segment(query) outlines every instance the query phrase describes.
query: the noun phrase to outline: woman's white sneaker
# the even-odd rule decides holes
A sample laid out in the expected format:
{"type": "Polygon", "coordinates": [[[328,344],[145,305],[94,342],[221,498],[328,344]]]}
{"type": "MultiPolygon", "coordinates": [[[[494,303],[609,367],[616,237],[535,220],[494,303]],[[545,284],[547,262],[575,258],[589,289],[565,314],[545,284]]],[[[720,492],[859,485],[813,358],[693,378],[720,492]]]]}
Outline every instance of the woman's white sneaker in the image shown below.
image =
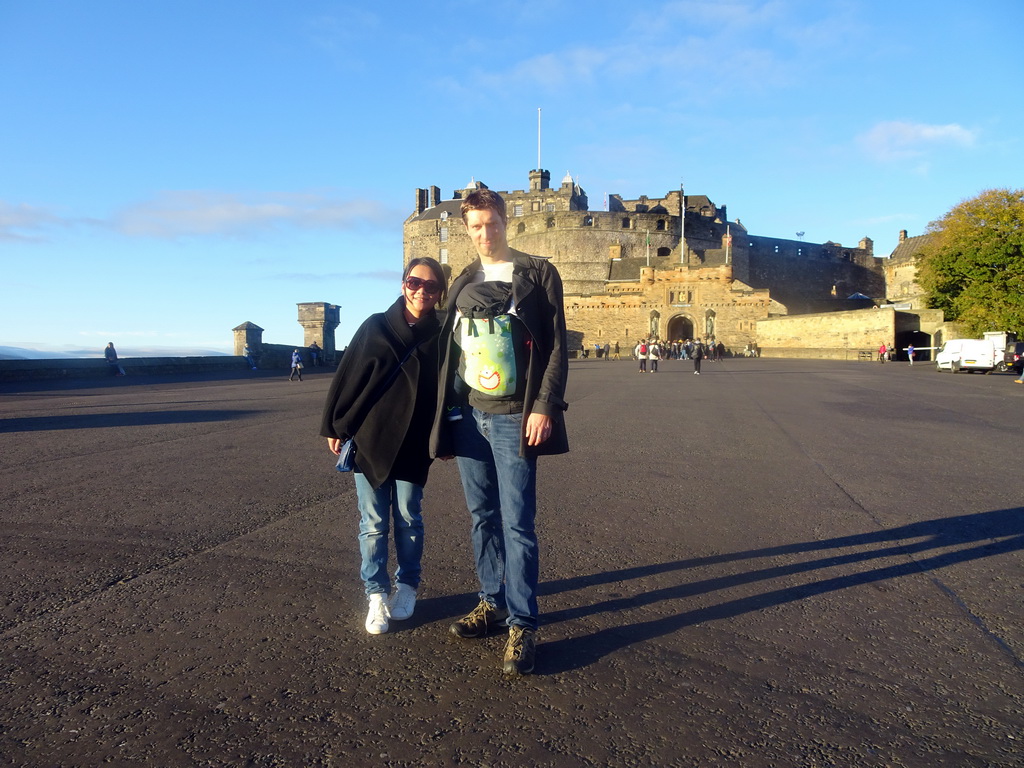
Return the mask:
{"type": "Polygon", "coordinates": [[[392,598],[389,610],[390,617],[396,620],[405,620],[411,618],[413,614],[417,597],[417,590],[406,584],[398,583],[396,591],[392,598]]]}
{"type": "Polygon", "coordinates": [[[369,596],[369,607],[367,617],[365,623],[365,627],[367,632],[374,635],[387,633],[389,624],[389,611],[387,603],[385,599],[386,595],[378,593],[369,596]]]}

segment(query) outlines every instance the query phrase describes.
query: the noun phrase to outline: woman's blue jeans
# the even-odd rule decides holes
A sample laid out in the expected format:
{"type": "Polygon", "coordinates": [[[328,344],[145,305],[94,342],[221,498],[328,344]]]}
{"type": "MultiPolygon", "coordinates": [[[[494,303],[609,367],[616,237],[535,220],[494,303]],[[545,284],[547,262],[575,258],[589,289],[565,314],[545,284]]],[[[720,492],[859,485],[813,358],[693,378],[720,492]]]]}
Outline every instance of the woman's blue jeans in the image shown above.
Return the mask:
{"type": "Polygon", "coordinates": [[[467,506],[471,515],[471,535],[480,587],[479,597],[499,608],[506,607],[509,613],[508,624],[536,629],[538,622],[537,592],[539,573],[538,543],[534,527],[536,512],[536,458],[519,456],[520,438],[523,426],[523,414],[491,414],[465,408],[466,417],[453,423],[456,453],[467,506]]]}
{"type": "Polygon", "coordinates": [[[378,489],[373,489],[363,473],[354,473],[360,514],[359,537],[361,557],[361,577],[364,582],[366,594],[390,594],[391,588],[388,567],[389,531],[393,520],[396,558],[398,565],[394,579],[415,588],[419,587],[424,537],[424,528],[421,515],[423,487],[409,482],[388,480],[378,489]]]}

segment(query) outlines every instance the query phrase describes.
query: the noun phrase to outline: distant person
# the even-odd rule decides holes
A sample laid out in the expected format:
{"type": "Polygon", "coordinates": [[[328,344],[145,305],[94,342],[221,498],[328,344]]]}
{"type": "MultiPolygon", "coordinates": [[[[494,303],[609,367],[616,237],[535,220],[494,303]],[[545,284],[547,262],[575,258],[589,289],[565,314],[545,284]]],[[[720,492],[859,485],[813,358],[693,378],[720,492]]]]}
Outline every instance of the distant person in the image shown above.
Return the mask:
{"type": "Polygon", "coordinates": [[[888,352],[886,344],[883,342],[880,346],[878,352],[878,359],[880,363],[885,364],[887,357],[887,352],[888,352]]]}
{"type": "Polygon", "coordinates": [[[616,360],[620,360],[620,345],[617,340],[614,345],[613,351],[614,359],[616,360]]]}
{"type": "Polygon", "coordinates": [[[610,344],[606,342],[604,346],[604,358],[606,361],[611,359],[611,349],[610,344]]]}
{"type": "Polygon", "coordinates": [[[308,351],[310,355],[311,365],[313,367],[321,366],[321,349],[315,340],[308,346],[308,351]]]}
{"type": "Polygon", "coordinates": [[[390,619],[403,620],[412,617],[420,583],[424,528],[421,514],[423,493],[431,463],[427,446],[437,402],[438,370],[437,338],[441,325],[434,309],[444,298],[446,281],[441,265],[429,256],[411,259],[403,277],[401,297],[383,313],[371,315],[357,330],[334,375],[325,406],[321,430],[332,453],[338,455],[343,441],[352,438],[356,446],[354,477],[360,515],[359,536],[362,580],[369,605],[365,623],[367,633],[377,635],[388,631],[390,619]],[[397,566],[394,589],[388,571],[389,532],[393,524],[397,566]]]}
{"type": "Polygon", "coordinates": [[[600,343],[595,343],[594,348],[595,346],[595,359],[601,359],[603,352],[603,348],[600,343]]]}
{"type": "Polygon", "coordinates": [[[647,371],[647,364],[648,346],[646,340],[641,339],[634,349],[634,357],[639,360],[639,367],[638,372],[643,373],[647,371]]]}
{"type": "Polygon", "coordinates": [[[299,381],[302,382],[302,371],[303,365],[301,356],[298,349],[295,349],[292,354],[291,359],[291,371],[289,377],[289,381],[293,381],[296,375],[297,375],[299,381]]]}
{"type": "Polygon", "coordinates": [[[907,351],[910,366],[913,366],[914,362],[915,353],[915,349],[912,344],[908,344],[907,351]]]}
{"type": "Polygon", "coordinates": [[[116,376],[122,376],[126,375],[124,370],[120,365],[118,359],[118,355],[114,346],[113,342],[109,342],[104,351],[104,356],[108,364],[111,375],[116,376]]]}
{"type": "Polygon", "coordinates": [[[251,370],[257,370],[257,368],[251,346],[247,343],[246,343],[243,350],[243,354],[248,364],[251,368],[251,370]]]}
{"type": "Polygon", "coordinates": [[[690,353],[694,363],[694,375],[700,375],[701,367],[701,362],[705,355],[705,349],[699,338],[694,341],[692,349],[690,353]]]}
{"type": "Polygon", "coordinates": [[[658,365],[661,353],[660,346],[656,340],[652,340],[648,345],[648,354],[649,368],[648,372],[653,373],[658,372],[658,365]]]}

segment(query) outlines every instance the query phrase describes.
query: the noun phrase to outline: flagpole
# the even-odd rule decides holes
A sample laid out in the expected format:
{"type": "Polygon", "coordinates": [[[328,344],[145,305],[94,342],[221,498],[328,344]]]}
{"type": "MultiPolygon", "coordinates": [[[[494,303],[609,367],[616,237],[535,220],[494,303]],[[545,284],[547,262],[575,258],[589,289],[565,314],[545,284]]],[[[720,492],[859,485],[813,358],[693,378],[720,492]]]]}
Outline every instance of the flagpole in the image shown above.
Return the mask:
{"type": "Polygon", "coordinates": [[[538,171],[542,169],[541,160],[541,108],[537,108],[537,129],[538,137],[537,158],[538,156],[537,165],[537,169],[538,171]]]}
{"type": "Polygon", "coordinates": [[[682,181],[680,183],[680,229],[681,233],[680,238],[680,263],[685,264],[686,243],[685,240],[685,216],[686,210],[684,188],[682,181]]]}

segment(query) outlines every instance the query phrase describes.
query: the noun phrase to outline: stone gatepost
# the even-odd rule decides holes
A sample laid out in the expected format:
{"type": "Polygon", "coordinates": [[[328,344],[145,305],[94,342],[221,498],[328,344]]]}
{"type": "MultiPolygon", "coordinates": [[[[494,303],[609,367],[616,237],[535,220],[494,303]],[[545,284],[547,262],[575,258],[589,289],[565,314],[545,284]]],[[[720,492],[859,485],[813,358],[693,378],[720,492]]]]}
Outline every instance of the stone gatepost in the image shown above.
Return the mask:
{"type": "Polygon", "coordinates": [[[298,321],[304,330],[304,346],[308,347],[314,340],[322,348],[324,361],[334,361],[336,357],[335,330],[340,325],[340,306],[322,302],[298,303],[298,321]]]}
{"type": "Polygon", "coordinates": [[[263,329],[251,322],[247,321],[233,329],[234,339],[234,354],[237,356],[243,356],[244,348],[247,342],[254,354],[258,355],[262,344],[262,337],[263,329]]]}

